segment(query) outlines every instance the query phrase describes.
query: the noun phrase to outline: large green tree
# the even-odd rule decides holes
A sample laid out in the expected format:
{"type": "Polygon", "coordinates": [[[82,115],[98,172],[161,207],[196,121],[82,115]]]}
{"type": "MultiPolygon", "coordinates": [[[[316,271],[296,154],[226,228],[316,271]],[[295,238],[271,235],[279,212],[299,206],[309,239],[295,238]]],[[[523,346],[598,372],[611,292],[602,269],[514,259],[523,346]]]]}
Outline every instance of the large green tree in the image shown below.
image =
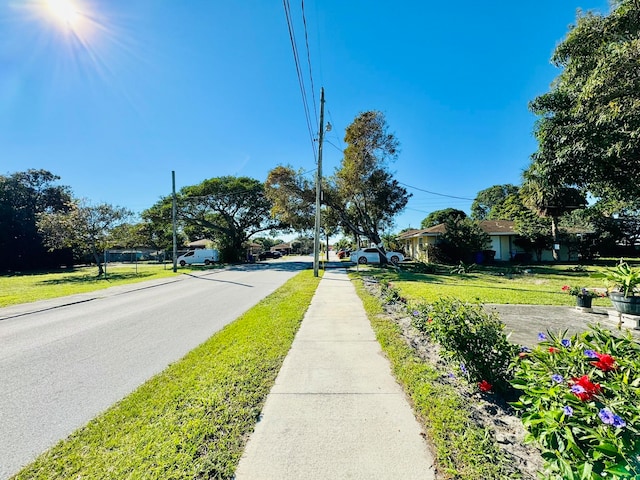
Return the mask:
{"type": "MultiPolygon", "coordinates": [[[[285,224],[271,215],[272,204],[265,194],[263,182],[247,177],[238,177],[226,176],[208,179],[199,184],[182,188],[178,195],[179,217],[186,234],[191,237],[196,236],[210,238],[219,246],[224,260],[230,262],[243,260],[245,253],[245,245],[249,238],[258,233],[284,228],[285,224]]],[[[172,202],[168,197],[160,202],[172,202]]]]}
{"type": "Polygon", "coordinates": [[[588,191],[594,196],[623,199],[640,198],[640,120],[640,2],[636,0],[612,1],[611,12],[607,15],[590,12],[579,14],[576,23],[553,53],[552,62],[562,70],[549,92],[538,97],[531,103],[530,108],[539,118],[534,130],[539,146],[532,159],[534,163],[539,164],[547,175],[561,185],[578,187],[588,191]]]}
{"type": "Polygon", "coordinates": [[[453,208],[447,208],[445,209],[437,210],[429,214],[422,220],[421,224],[421,228],[424,229],[438,225],[444,222],[449,219],[463,219],[467,217],[466,213],[461,210],[453,208]]]}
{"type": "Polygon", "coordinates": [[[6,176],[0,175],[0,253],[0,270],[24,270],[54,266],[58,266],[62,263],[72,263],[69,250],[63,256],[61,251],[48,253],[42,237],[37,227],[37,217],[40,213],[65,211],[71,198],[70,188],[57,184],[59,177],[46,170],[30,169],[22,172],[17,172],[6,176]]]}
{"type": "Polygon", "coordinates": [[[108,245],[111,232],[129,219],[132,213],[125,208],[104,203],[93,205],[86,200],[75,200],[69,204],[66,211],[43,212],[39,214],[37,220],[39,231],[43,234],[46,245],[53,249],[68,247],[81,254],[91,254],[98,267],[98,277],[104,273],[102,262],[102,253],[108,245]]]}
{"type": "MultiPolygon", "coordinates": [[[[365,237],[371,242],[382,246],[381,234],[392,227],[395,216],[405,208],[410,195],[393,177],[389,169],[389,163],[397,158],[399,141],[390,132],[382,112],[370,111],[359,114],[346,130],[344,156],[334,175],[323,180],[323,204],[326,208],[325,216],[327,228],[333,228],[336,224],[346,233],[359,237],[365,237]]],[[[313,183],[291,167],[280,166],[270,172],[266,183],[267,193],[274,203],[273,214],[297,228],[309,225],[315,211],[315,191],[313,183]]]]}
{"type": "Polygon", "coordinates": [[[501,185],[495,185],[479,192],[473,202],[471,208],[471,218],[478,220],[492,219],[496,220],[501,219],[498,212],[501,206],[509,195],[516,194],[520,188],[511,184],[505,184],[501,185]]]}

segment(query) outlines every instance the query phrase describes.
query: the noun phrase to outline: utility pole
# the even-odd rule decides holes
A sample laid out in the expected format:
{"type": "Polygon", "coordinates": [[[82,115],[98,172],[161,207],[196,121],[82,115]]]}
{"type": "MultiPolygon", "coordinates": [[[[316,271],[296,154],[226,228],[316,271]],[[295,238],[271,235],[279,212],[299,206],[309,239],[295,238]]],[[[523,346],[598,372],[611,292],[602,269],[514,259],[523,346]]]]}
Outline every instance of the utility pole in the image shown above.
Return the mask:
{"type": "Polygon", "coordinates": [[[177,245],[176,222],[176,213],[177,207],[176,203],[175,180],[175,171],[172,171],[172,221],[173,243],[173,272],[176,273],[177,271],[177,245]]]}
{"type": "Polygon", "coordinates": [[[320,120],[318,154],[318,162],[316,180],[316,204],[315,225],[314,248],[314,277],[318,277],[319,273],[320,237],[320,224],[321,202],[322,161],[322,151],[324,128],[324,87],[321,88],[320,111],[320,120]]]}

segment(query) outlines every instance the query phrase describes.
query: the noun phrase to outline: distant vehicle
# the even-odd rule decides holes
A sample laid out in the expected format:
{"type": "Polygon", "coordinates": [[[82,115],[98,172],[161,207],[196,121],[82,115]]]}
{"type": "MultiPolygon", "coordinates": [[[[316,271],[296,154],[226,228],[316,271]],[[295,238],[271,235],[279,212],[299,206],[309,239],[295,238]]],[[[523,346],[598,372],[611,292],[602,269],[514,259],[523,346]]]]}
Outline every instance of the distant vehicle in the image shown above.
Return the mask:
{"type": "Polygon", "coordinates": [[[339,251],[338,249],[337,255],[339,259],[342,259],[350,255],[352,253],[348,250],[344,249],[340,249],[339,251]]]}
{"type": "Polygon", "coordinates": [[[281,257],[282,255],[280,252],[276,251],[267,251],[259,254],[258,258],[260,259],[258,260],[264,260],[270,258],[276,259],[281,257]]]}
{"type": "Polygon", "coordinates": [[[188,252],[182,255],[177,258],[177,263],[181,266],[189,265],[194,264],[201,264],[210,265],[211,263],[219,261],[219,251],[215,249],[195,249],[188,252]]]}
{"type": "MultiPolygon", "coordinates": [[[[361,264],[374,263],[380,263],[380,251],[374,247],[372,248],[368,248],[357,250],[351,253],[350,262],[361,264]]],[[[388,261],[395,264],[404,260],[403,254],[399,252],[386,252],[386,256],[388,261]]]]}

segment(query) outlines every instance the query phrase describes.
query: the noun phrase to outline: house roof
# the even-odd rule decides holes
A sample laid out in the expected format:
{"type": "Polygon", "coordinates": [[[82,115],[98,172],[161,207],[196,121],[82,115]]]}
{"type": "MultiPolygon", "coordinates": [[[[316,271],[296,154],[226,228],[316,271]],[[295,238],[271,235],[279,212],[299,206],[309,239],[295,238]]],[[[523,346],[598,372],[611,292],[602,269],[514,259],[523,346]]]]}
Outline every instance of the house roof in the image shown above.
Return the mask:
{"type": "Polygon", "coordinates": [[[190,242],[185,245],[188,247],[196,248],[199,247],[206,247],[210,242],[211,244],[211,240],[207,239],[202,239],[196,241],[190,242]]]}
{"type": "Polygon", "coordinates": [[[271,246],[271,250],[282,249],[288,249],[292,248],[291,245],[291,243],[284,243],[276,245],[272,247],[271,246]]]}
{"type": "MultiPolygon", "coordinates": [[[[506,220],[483,220],[479,222],[479,226],[489,235],[516,235],[514,228],[514,222],[506,220]]],[[[412,238],[417,238],[423,236],[437,236],[446,232],[446,227],[444,223],[442,223],[426,229],[414,229],[403,232],[399,236],[400,240],[412,238]]]]}

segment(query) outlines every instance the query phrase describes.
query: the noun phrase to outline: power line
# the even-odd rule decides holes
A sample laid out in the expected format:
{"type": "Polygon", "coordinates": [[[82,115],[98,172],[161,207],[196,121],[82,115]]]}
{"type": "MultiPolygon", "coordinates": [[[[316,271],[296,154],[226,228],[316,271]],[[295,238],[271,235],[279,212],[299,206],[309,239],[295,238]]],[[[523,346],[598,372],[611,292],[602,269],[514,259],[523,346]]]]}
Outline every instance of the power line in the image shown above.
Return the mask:
{"type": "Polygon", "coordinates": [[[299,58],[292,21],[289,0],[283,0],[283,4],[290,38],[296,71],[300,88],[306,121],[315,158],[317,157],[312,126],[310,116],[306,91],[301,70],[299,58]]]}
{"type": "Polygon", "coordinates": [[[458,199],[463,200],[474,201],[474,199],[463,197],[449,195],[431,191],[412,186],[401,182],[398,182],[399,184],[412,189],[431,194],[444,197],[458,199]]]}
{"type": "Polygon", "coordinates": [[[315,100],[315,93],[311,63],[310,52],[308,38],[307,24],[306,19],[304,7],[304,0],[301,0],[301,10],[303,22],[305,41],[306,48],[307,54],[307,59],[309,71],[310,82],[312,93],[313,104],[316,123],[318,123],[318,115],[317,108],[315,100]]]}

